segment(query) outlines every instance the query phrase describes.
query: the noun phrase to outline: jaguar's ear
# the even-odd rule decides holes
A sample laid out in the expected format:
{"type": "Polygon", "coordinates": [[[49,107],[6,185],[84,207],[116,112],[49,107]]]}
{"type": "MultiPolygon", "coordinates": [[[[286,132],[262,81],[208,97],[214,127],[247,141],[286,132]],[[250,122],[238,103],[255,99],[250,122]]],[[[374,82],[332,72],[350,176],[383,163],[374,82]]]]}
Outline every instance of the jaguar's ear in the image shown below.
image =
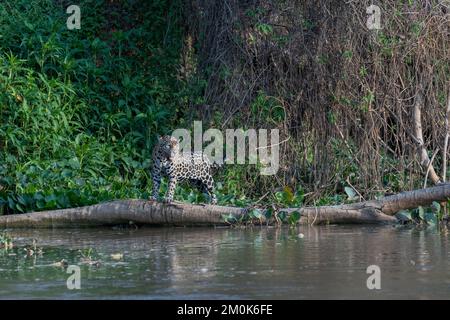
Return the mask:
{"type": "Polygon", "coordinates": [[[158,134],[157,136],[157,140],[161,140],[162,136],[158,134]]]}

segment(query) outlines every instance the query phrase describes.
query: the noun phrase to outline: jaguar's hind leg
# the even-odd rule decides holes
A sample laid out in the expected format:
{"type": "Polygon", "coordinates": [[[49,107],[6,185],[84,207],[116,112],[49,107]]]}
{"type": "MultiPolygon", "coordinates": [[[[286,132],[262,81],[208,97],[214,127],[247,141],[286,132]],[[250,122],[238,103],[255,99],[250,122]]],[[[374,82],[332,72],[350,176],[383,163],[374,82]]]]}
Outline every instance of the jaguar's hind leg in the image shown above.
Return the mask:
{"type": "Polygon", "coordinates": [[[212,205],[216,205],[217,203],[217,198],[214,192],[214,182],[211,174],[204,179],[203,178],[201,182],[202,186],[202,192],[208,194],[210,198],[210,201],[212,205]]]}
{"type": "Polygon", "coordinates": [[[206,194],[210,197],[211,201],[211,204],[215,204],[217,203],[217,199],[214,193],[213,183],[211,181],[209,184],[208,179],[192,179],[191,178],[190,183],[198,189],[201,193],[206,194]]]}

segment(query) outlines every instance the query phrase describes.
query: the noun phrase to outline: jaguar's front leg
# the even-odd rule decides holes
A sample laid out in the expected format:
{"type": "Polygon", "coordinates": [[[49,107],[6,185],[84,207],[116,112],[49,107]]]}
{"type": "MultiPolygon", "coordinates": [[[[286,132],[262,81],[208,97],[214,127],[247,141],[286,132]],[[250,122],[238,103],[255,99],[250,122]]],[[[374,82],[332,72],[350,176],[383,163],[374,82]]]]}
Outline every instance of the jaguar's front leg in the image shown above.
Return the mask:
{"type": "Polygon", "coordinates": [[[169,179],[169,183],[167,196],[166,197],[164,201],[164,202],[169,203],[173,201],[173,199],[176,187],[177,182],[177,178],[171,176],[169,179]]]}
{"type": "Polygon", "coordinates": [[[153,190],[152,195],[150,199],[156,201],[158,200],[159,196],[159,190],[161,182],[161,171],[157,169],[156,169],[152,171],[153,190]]]}

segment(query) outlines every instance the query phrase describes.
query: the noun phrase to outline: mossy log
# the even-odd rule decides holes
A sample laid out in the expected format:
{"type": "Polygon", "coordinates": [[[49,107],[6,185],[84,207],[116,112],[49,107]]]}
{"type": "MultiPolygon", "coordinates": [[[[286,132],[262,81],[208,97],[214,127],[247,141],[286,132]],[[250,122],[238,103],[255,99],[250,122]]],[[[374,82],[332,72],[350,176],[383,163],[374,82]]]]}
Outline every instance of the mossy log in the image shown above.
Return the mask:
{"type": "MultiPolygon", "coordinates": [[[[206,205],[195,205],[177,202],[168,204],[145,200],[117,200],[84,207],[11,215],[0,216],[0,228],[57,228],[94,227],[129,224],[163,226],[217,226],[230,224],[223,219],[224,215],[232,215],[238,220],[248,212],[246,208],[206,205]]],[[[399,222],[394,214],[401,210],[429,205],[434,201],[442,202],[450,198],[450,184],[440,184],[440,185],[424,189],[404,192],[377,200],[366,201],[347,205],[294,208],[281,209],[289,214],[295,211],[300,212],[299,224],[386,224],[399,222]]],[[[263,217],[255,223],[275,223],[274,219],[267,220],[263,217]]]]}

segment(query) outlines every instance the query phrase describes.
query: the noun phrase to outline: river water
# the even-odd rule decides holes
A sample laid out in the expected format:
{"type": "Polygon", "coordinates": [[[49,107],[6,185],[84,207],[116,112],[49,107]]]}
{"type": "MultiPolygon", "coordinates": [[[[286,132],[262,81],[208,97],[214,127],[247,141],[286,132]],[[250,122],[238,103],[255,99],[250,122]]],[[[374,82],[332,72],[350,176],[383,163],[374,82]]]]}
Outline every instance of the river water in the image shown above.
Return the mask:
{"type": "MultiPolygon", "coordinates": [[[[448,230],[425,229],[385,226],[330,226],[304,227],[292,228],[256,227],[243,229],[217,228],[143,228],[138,230],[118,229],[50,230],[12,230],[8,232],[14,239],[14,249],[0,249],[0,299],[22,298],[95,299],[346,299],[413,299],[450,298],[450,251],[448,230]],[[79,266],[80,289],[68,290],[67,281],[71,275],[66,271],[78,270],[64,267],[60,260],[65,260],[67,264],[79,266]],[[369,265],[379,266],[381,289],[368,290],[367,284],[369,265]],[[37,248],[34,252],[33,238],[37,248]]],[[[72,276],[68,284],[77,284],[72,276]]]]}

